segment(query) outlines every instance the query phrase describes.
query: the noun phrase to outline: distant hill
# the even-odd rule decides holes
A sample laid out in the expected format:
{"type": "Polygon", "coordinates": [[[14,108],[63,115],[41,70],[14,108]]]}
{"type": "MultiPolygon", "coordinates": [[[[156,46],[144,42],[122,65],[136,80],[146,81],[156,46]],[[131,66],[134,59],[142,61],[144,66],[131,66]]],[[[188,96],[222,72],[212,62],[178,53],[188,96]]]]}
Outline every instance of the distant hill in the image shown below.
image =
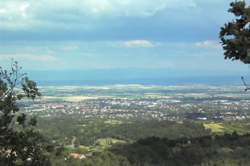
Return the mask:
{"type": "Polygon", "coordinates": [[[93,70],[71,71],[29,71],[30,78],[38,82],[39,85],[84,85],[100,85],[123,84],[131,84],[154,85],[179,85],[196,84],[219,85],[242,85],[241,78],[240,80],[241,75],[222,76],[214,75],[202,76],[198,76],[186,73],[181,72],[179,73],[175,71],[153,70],[155,71],[147,70],[134,70],[129,70],[93,70]]]}

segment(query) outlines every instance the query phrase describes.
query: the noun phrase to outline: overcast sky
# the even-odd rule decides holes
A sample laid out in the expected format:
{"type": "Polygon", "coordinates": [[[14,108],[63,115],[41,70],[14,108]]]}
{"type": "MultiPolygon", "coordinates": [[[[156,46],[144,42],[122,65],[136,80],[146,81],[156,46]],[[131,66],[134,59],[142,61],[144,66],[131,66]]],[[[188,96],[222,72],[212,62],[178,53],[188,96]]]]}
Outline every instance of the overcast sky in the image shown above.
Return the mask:
{"type": "Polygon", "coordinates": [[[223,51],[220,45],[218,36],[219,36],[220,27],[234,18],[227,12],[230,1],[226,0],[0,0],[0,66],[5,66],[10,63],[11,57],[18,61],[26,70],[80,70],[103,69],[107,70],[126,69],[138,69],[174,71],[190,71],[193,75],[220,74],[224,75],[235,74],[243,74],[250,73],[248,66],[236,61],[232,62],[228,60],[224,60],[223,51]]]}

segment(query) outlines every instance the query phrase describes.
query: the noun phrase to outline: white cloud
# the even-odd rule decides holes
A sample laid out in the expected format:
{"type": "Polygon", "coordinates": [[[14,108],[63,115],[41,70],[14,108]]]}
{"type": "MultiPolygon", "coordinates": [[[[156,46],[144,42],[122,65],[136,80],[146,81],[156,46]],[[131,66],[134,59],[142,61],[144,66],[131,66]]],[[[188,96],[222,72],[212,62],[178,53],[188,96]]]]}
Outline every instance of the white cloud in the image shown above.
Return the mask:
{"type": "Polygon", "coordinates": [[[63,50],[68,51],[70,51],[78,49],[78,47],[74,45],[70,45],[66,46],[61,46],[63,50]]]}
{"type": "Polygon", "coordinates": [[[130,47],[153,47],[153,45],[150,41],[144,40],[130,40],[132,41],[127,41],[123,43],[125,46],[130,47]]]}
{"type": "Polygon", "coordinates": [[[42,55],[44,56],[35,56],[37,57],[33,56],[32,55],[31,59],[44,62],[53,62],[57,61],[57,58],[56,58],[52,56],[46,55],[42,55]]]}
{"type": "Polygon", "coordinates": [[[1,28],[10,29],[14,29],[27,28],[28,25],[32,19],[30,15],[27,12],[27,11],[30,6],[30,4],[25,1],[1,1],[0,4],[0,12],[1,28]]]}
{"type": "Polygon", "coordinates": [[[44,55],[38,56],[27,54],[11,54],[9,55],[0,55],[0,59],[3,60],[8,60],[13,59],[18,61],[21,60],[30,60],[40,62],[53,62],[57,61],[57,58],[49,55],[44,55]]]}
{"type": "Polygon", "coordinates": [[[156,13],[164,10],[168,8],[181,8],[196,7],[194,0],[153,0],[155,1],[149,0],[72,0],[14,0],[7,0],[5,1],[0,1],[0,12],[1,28],[10,29],[27,29],[35,27],[48,26],[60,24],[60,26],[63,22],[65,27],[69,27],[73,24],[77,24],[85,22],[91,17],[92,20],[104,17],[130,16],[141,17],[146,17],[155,15],[156,13]],[[66,19],[68,22],[64,23],[66,19]]]}
{"type": "Polygon", "coordinates": [[[37,6],[43,7],[43,9],[46,4],[47,9],[52,10],[56,9],[57,10],[63,10],[67,13],[67,9],[75,9],[82,13],[89,15],[95,15],[112,14],[118,16],[116,15],[135,16],[151,16],[158,12],[167,8],[179,8],[192,7],[196,6],[194,0],[154,0],[155,1],[149,0],[73,0],[75,1],[67,0],[40,0],[39,3],[34,0],[31,1],[31,3],[35,3],[36,2],[37,6]]]}
{"type": "Polygon", "coordinates": [[[194,44],[196,47],[209,48],[221,49],[222,47],[217,41],[207,40],[208,41],[203,41],[194,43],[194,44]]]}

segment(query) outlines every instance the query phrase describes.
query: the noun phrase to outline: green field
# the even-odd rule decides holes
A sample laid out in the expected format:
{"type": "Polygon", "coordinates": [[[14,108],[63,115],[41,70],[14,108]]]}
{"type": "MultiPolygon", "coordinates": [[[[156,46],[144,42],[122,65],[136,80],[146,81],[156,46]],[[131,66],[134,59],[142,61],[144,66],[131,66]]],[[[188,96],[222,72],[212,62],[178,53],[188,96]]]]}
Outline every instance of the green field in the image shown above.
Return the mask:
{"type": "Polygon", "coordinates": [[[234,131],[238,133],[240,135],[242,135],[250,133],[250,123],[238,122],[231,122],[217,123],[211,122],[213,123],[204,123],[204,127],[207,129],[210,129],[212,133],[218,134],[220,135],[226,133],[230,134],[234,132],[234,131]]]}
{"type": "Polygon", "coordinates": [[[97,145],[100,145],[104,147],[109,147],[113,144],[122,143],[127,143],[125,141],[111,138],[101,138],[96,141],[97,145]]]}

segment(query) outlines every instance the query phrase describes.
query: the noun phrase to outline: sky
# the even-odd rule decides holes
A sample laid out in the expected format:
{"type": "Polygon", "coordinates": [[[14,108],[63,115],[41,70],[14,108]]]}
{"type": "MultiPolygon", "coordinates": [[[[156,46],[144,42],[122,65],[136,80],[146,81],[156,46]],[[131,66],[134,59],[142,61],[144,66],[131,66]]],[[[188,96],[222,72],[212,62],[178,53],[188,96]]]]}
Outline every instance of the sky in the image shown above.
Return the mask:
{"type": "Polygon", "coordinates": [[[172,76],[186,77],[191,76],[212,76],[245,75],[250,74],[249,66],[237,61],[225,60],[219,38],[220,27],[235,18],[228,12],[230,0],[224,0],[103,0],[0,0],[0,66],[6,68],[10,65],[11,59],[17,60],[22,67],[37,79],[48,79],[59,78],[64,80],[85,77],[92,79],[105,75],[110,79],[129,78],[138,78],[172,76]]]}

